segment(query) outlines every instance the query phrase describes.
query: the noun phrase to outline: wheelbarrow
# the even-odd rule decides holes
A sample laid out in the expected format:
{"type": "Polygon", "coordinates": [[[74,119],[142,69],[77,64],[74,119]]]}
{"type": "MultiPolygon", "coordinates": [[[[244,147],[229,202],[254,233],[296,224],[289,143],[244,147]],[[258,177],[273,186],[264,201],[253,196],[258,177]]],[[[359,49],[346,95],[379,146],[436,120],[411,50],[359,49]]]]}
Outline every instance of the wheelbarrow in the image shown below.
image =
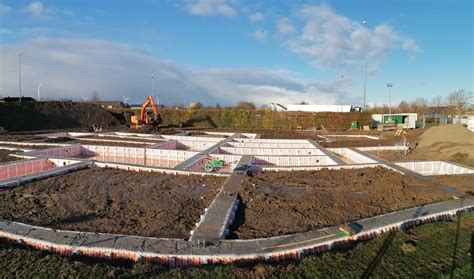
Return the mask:
{"type": "Polygon", "coordinates": [[[233,163],[231,162],[226,162],[225,160],[215,159],[211,157],[209,157],[208,156],[207,161],[204,165],[204,170],[207,172],[215,172],[219,173],[220,172],[225,168],[231,165],[233,163]]]}

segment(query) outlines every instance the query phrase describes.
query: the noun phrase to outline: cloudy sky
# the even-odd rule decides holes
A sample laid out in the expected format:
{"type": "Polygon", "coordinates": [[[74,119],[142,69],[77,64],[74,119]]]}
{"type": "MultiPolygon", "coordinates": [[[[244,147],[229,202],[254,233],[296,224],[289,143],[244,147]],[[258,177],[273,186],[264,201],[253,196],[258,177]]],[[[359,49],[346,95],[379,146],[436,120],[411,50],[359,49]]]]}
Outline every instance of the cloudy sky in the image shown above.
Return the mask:
{"type": "Polygon", "coordinates": [[[170,105],[198,101],[208,105],[231,105],[241,100],[250,101],[258,104],[307,102],[317,104],[329,104],[340,103],[358,105],[363,103],[365,53],[367,50],[367,103],[388,103],[387,81],[393,83],[392,103],[423,97],[429,99],[436,95],[445,96],[451,91],[461,88],[473,91],[473,2],[468,0],[431,1],[427,0],[295,1],[196,0],[104,1],[89,0],[73,1],[0,1],[0,96],[18,96],[18,54],[21,53],[23,95],[36,97],[38,84],[42,83],[41,94],[48,98],[69,98],[78,100],[96,90],[102,100],[115,100],[127,96],[130,103],[140,103],[151,91],[153,75],[155,93],[162,103],[170,105]]]}

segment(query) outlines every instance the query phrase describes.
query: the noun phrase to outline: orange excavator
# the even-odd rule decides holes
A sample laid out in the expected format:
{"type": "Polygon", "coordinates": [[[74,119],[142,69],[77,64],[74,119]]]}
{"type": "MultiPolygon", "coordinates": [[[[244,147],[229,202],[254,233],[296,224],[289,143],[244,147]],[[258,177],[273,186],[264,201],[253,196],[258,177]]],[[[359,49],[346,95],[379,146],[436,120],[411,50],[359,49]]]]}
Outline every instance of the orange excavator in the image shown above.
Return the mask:
{"type": "Polygon", "coordinates": [[[136,115],[132,115],[130,121],[131,119],[131,127],[139,128],[140,127],[144,125],[151,125],[154,127],[158,126],[161,122],[161,116],[158,112],[158,109],[153,97],[151,95],[147,97],[147,98],[143,103],[140,110],[140,114],[139,117],[136,115]],[[147,108],[149,104],[150,105],[152,112],[147,112],[147,108]]]}

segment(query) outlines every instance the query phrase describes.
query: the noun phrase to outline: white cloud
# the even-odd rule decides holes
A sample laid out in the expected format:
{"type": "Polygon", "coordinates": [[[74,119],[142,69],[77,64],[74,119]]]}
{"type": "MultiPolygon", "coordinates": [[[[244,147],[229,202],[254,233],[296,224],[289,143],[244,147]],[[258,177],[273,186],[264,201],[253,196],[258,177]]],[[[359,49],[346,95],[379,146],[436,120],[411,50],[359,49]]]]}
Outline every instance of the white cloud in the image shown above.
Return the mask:
{"type": "Polygon", "coordinates": [[[25,7],[25,11],[27,11],[31,15],[34,17],[42,17],[46,16],[46,11],[45,7],[41,2],[37,1],[33,2],[32,2],[27,6],[25,7]]]}
{"type": "MultiPolygon", "coordinates": [[[[155,90],[164,104],[175,104],[194,101],[210,104],[218,102],[225,105],[234,104],[241,100],[251,101],[260,104],[267,104],[271,102],[291,103],[305,101],[313,103],[335,103],[336,93],[339,89],[335,82],[321,83],[295,78],[293,74],[286,71],[250,68],[204,68],[191,70],[168,60],[157,58],[144,48],[131,45],[102,40],[42,37],[17,43],[0,44],[0,69],[17,69],[17,51],[22,50],[23,90],[25,96],[35,96],[38,83],[43,82],[42,93],[48,98],[70,98],[78,101],[81,96],[88,96],[96,89],[103,100],[117,100],[124,96],[130,97],[130,103],[140,103],[150,91],[150,77],[152,73],[160,73],[156,76],[155,90]]],[[[17,91],[17,72],[4,73],[0,81],[0,96],[14,96],[17,91]]]]}
{"type": "Polygon", "coordinates": [[[260,29],[254,32],[253,36],[256,41],[263,42],[267,40],[268,36],[268,32],[264,30],[260,30],[260,29]]]}
{"type": "Polygon", "coordinates": [[[204,16],[208,16],[219,15],[231,17],[237,15],[236,10],[229,4],[227,0],[192,0],[186,7],[187,11],[191,14],[195,15],[204,16]]]}
{"type": "MultiPolygon", "coordinates": [[[[289,49],[309,61],[309,63],[318,68],[330,68],[345,69],[352,68],[363,65],[366,42],[367,44],[368,54],[368,69],[369,73],[374,73],[380,66],[387,54],[398,45],[402,43],[403,38],[390,26],[385,24],[378,25],[368,29],[362,22],[352,20],[336,13],[328,6],[320,5],[306,5],[297,11],[296,18],[302,22],[302,29],[298,31],[285,42],[289,49]]],[[[403,48],[416,52],[421,52],[416,43],[409,41],[403,48]]]]}
{"type": "Polygon", "coordinates": [[[42,19],[49,19],[53,16],[60,15],[69,16],[73,16],[74,12],[70,10],[62,9],[52,6],[45,6],[42,2],[38,1],[33,1],[35,2],[32,2],[23,9],[23,12],[30,14],[33,18],[42,19]]]}
{"type": "Polygon", "coordinates": [[[290,19],[286,18],[282,18],[276,21],[276,29],[280,34],[287,35],[292,33],[296,30],[295,29],[290,19]]]}
{"type": "Polygon", "coordinates": [[[252,14],[251,13],[248,17],[251,22],[255,22],[264,20],[265,18],[265,17],[262,13],[258,12],[252,14]]]}
{"type": "Polygon", "coordinates": [[[2,3],[0,3],[0,15],[3,15],[9,13],[11,9],[12,8],[2,3]]]}
{"type": "Polygon", "coordinates": [[[9,29],[5,28],[0,28],[0,35],[5,35],[10,34],[13,32],[9,29]]]}
{"type": "Polygon", "coordinates": [[[421,50],[417,43],[414,39],[405,39],[402,45],[402,48],[411,52],[415,54],[420,53],[421,53],[421,50]]]}

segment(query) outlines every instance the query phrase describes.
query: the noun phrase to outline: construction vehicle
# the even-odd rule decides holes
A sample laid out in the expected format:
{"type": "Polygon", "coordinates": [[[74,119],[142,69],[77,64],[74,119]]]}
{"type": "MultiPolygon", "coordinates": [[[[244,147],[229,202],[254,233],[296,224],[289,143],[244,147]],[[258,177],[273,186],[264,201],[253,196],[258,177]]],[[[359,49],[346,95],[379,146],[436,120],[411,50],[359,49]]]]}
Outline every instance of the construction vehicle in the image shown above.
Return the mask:
{"type": "Polygon", "coordinates": [[[154,127],[158,126],[161,122],[161,116],[158,112],[158,109],[153,97],[151,95],[147,97],[147,98],[143,103],[140,110],[140,114],[139,116],[135,115],[132,115],[130,120],[131,122],[131,127],[139,128],[140,127],[144,125],[151,125],[154,127]],[[151,107],[152,112],[151,113],[147,112],[147,108],[149,104],[151,107]]]}

